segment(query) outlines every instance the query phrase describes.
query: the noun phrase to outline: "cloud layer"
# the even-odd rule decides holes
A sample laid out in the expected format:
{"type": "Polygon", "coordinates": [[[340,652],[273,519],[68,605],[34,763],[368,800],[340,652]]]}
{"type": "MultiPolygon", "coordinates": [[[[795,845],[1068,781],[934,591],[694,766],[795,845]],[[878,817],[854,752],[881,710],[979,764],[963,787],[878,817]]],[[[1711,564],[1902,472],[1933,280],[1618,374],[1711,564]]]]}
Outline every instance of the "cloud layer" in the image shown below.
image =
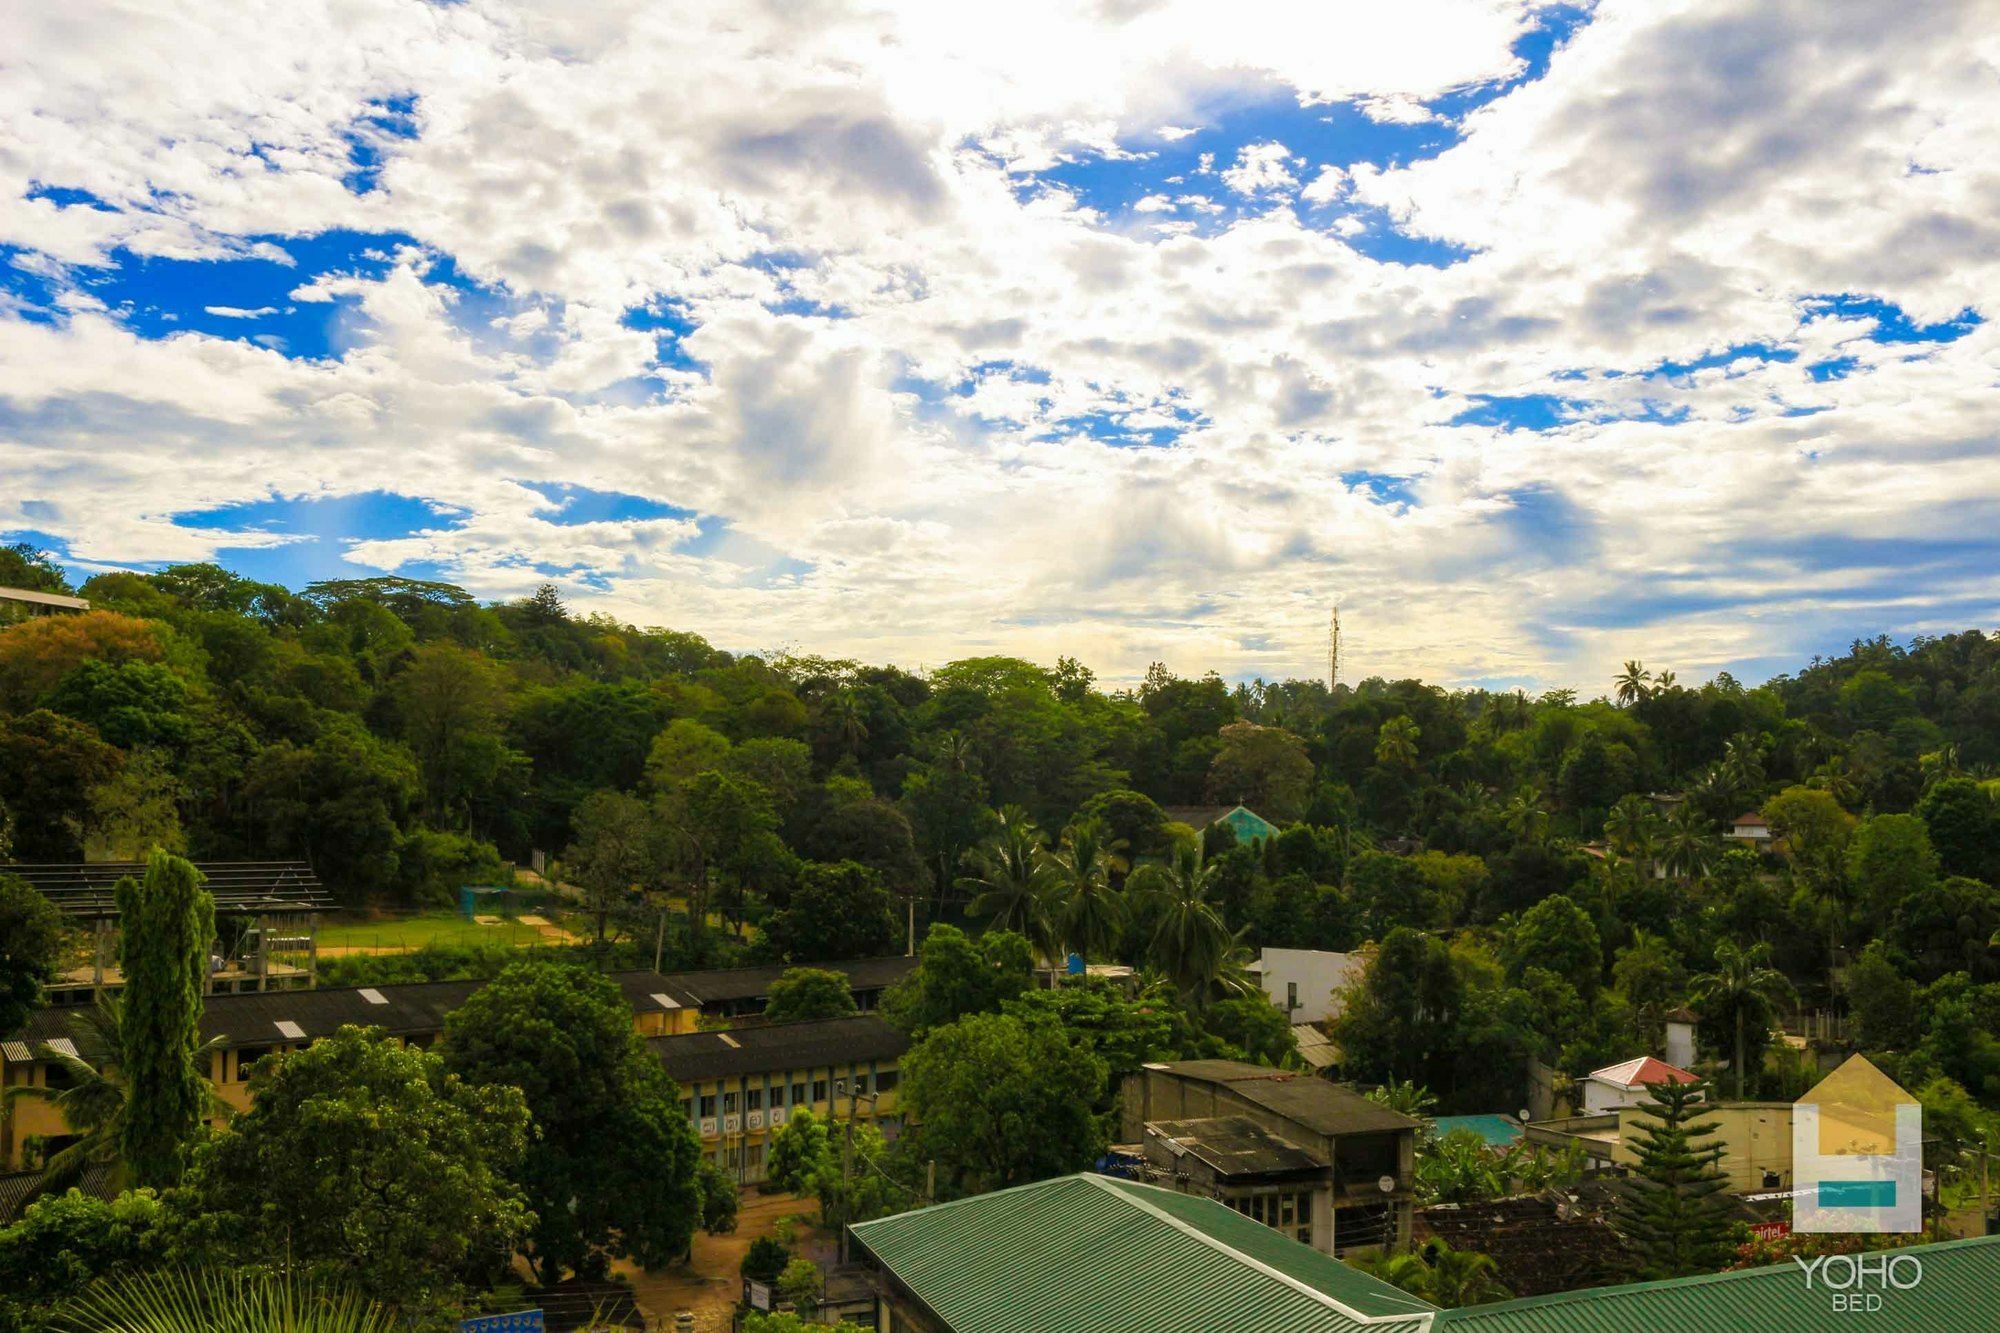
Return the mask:
{"type": "Polygon", "coordinates": [[[77,567],[219,557],[286,576],[379,569],[450,577],[497,597],[552,577],[582,603],[749,649],[794,645],[921,665],[980,650],[1077,655],[1117,680],[1156,660],[1238,676],[1315,673],[1327,608],[1343,603],[1352,673],[1597,686],[1622,656],[1754,676],[1853,634],[1990,625],[2000,607],[2000,338],[1990,320],[2000,261],[2000,31],[1984,3],[1926,5],[1888,25],[1873,3],[1695,0],[1551,7],[1491,0],[1393,5],[1361,20],[1331,5],[592,4],[99,4],[11,14],[0,45],[0,529],[55,544],[77,567]]]}

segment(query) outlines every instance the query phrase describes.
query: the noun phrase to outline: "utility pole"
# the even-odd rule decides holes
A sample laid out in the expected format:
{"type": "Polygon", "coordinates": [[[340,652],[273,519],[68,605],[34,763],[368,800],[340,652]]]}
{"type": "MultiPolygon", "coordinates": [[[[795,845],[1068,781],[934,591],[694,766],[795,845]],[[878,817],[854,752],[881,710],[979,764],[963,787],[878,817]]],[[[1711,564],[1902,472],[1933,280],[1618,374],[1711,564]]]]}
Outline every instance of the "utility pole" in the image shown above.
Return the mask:
{"type": "Polygon", "coordinates": [[[1328,641],[1328,687],[1331,692],[1337,686],[1341,630],[1339,608],[1337,603],[1331,611],[1328,641]]]}

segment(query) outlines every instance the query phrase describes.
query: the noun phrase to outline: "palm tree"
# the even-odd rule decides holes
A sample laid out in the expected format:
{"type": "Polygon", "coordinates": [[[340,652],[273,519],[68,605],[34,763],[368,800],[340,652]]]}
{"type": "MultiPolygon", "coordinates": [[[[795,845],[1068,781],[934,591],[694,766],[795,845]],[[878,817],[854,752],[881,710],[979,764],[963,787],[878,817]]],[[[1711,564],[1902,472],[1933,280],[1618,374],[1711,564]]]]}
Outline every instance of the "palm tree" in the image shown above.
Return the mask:
{"type": "Polygon", "coordinates": [[[853,691],[843,689],[827,697],[823,706],[823,718],[847,755],[858,755],[861,744],[869,734],[863,715],[853,691]]]}
{"type": "Polygon", "coordinates": [[[1441,1239],[1434,1239],[1425,1246],[1431,1267],[1427,1299],[1446,1310],[1509,1299],[1512,1293],[1498,1281],[1496,1261],[1490,1256],[1482,1253],[1454,1249],[1441,1239]]]}
{"type": "Polygon", "coordinates": [[[1728,740],[1720,767],[1721,774],[1733,798],[1756,793],[1764,785],[1765,773],[1762,756],[1763,742],[1759,737],[1747,733],[1728,740]]]}
{"type": "Polygon", "coordinates": [[[1664,694],[1676,687],[1676,673],[1670,670],[1662,670],[1655,676],[1654,685],[1654,694],[1664,694]]]}
{"type": "Polygon", "coordinates": [[[1026,936],[1044,957],[1052,950],[1054,933],[1049,901],[1057,875],[1046,854],[1045,839],[1021,808],[1012,805],[1001,811],[1001,827],[992,840],[966,853],[965,864],[973,873],[959,878],[958,887],[973,894],[968,911],[987,918],[993,928],[1015,930],[1026,936]]]}
{"type": "Polygon", "coordinates": [[[102,1333],[390,1333],[408,1326],[404,1316],[348,1290],[321,1286],[294,1276],[265,1271],[204,1268],[135,1273],[95,1284],[57,1313],[53,1328],[102,1333]]]}
{"type": "Polygon", "coordinates": [[[1607,842],[1613,852],[1631,859],[1641,859],[1651,852],[1657,835],[1658,819],[1649,801],[1636,794],[1629,794],[1616,801],[1607,814],[1604,825],[1607,842]]]}
{"type": "Polygon", "coordinates": [[[1405,714],[1386,720],[1379,729],[1375,751],[1376,762],[1383,767],[1408,770],[1416,768],[1419,756],[1418,743],[1422,731],[1416,722],[1405,714]]]}
{"type": "Polygon", "coordinates": [[[1781,1001],[1795,996],[1794,989],[1782,973],[1767,965],[1771,951],[1769,943],[1760,941],[1746,948],[1727,938],[1717,944],[1714,971],[1698,975],[1690,981],[1689,995],[1694,1008],[1708,1015],[1729,1015],[1734,1025],[1734,1050],[1735,1096],[1740,1101],[1745,1094],[1746,1025],[1755,1021],[1767,1031],[1776,1024],[1781,1001]]]}
{"type": "Polygon", "coordinates": [[[1617,701],[1620,705],[1629,707],[1649,696],[1652,673],[1646,670],[1640,662],[1627,660],[1620,674],[1614,678],[1617,701]]]}
{"type": "Polygon", "coordinates": [[[1508,829],[1521,841],[1539,845],[1546,836],[1549,817],[1539,792],[1532,787],[1523,787],[1516,792],[1505,808],[1505,818],[1508,829]]]}
{"type": "Polygon", "coordinates": [[[1393,1078],[1386,1084],[1369,1090],[1365,1095],[1367,1099],[1396,1113],[1418,1120],[1428,1119],[1436,1108],[1438,1099],[1427,1087],[1410,1081],[1400,1081],[1393,1078]]]}
{"type": "Polygon", "coordinates": [[[1080,820],[1064,831],[1059,848],[1048,857],[1053,873],[1063,943],[1087,961],[1093,956],[1106,956],[1116,941],[1126,915],[1124,897],[1111,882],[1122,865],[1099,820],[1080,820]]]}
{"type": "Polygon", "coordinates": [[[1158,919],[1150,947],[1153,964],[1173,982],[1185,999],[1197,1006],[1204,1004],[1210,987],[1222,973],[1235,939],[1208,895],[1219,869],[1204,862],[1200,840],[1182,840],[1173,847],[1164,863],[1142,866],[1132,877],[1131,888],[1152,906],[1158,919]]]}
{"type": "Polygon", "coordinates": [[[935,751],[937,761],[947,772],[962,773],[969,767],[972,753],[970,743],[960,732],[954,730],[944,733],[938,740],[935,751]]]}
{"type": "Polygon", "coordinates": [[[1660,848],[1661,860],[1669,874],[1687,884],[1702,880],[1712,871],[1720,849],[1707,821],[1691,802],[1682,802],[1668,819],[1660,848]]]}

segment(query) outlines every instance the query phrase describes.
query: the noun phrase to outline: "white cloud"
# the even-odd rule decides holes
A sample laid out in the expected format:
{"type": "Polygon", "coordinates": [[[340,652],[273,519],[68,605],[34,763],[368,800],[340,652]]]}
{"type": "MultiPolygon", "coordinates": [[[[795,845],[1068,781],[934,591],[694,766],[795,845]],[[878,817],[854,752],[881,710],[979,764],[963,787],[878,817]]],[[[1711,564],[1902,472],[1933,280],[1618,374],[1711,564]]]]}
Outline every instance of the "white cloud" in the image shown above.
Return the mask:
{"type": "Polygon", "coordinates": [[[209,305],[204,307],[205,312],[216,317],[247,320],[256,320],[280,312],[278,307],[270,306],[247,308],[223,305],[209,305]]]}
{"type": "Polygon", "coordinates": [[[1075,652],[1116,680],[1160,657],[1181,670],[1310,674],[1331,595],[1343,597],[1362,672],[1602,682],[1622,654],[1669,660],[1686,675],[1893,626],[1940,628],[2000,614],[1996,576],[1920,541],[2000,521],[2000,337],[1989,322],[1951,344],[1874,342],[1865,316],[1817,313],[1808,295],[1882,296],[1924,324],[1991,307],[2000,255],[2000,94],[1986,5],[1933,4],[1886,25],[1869,5],[1731,0],[1605,3],[1538,78],[1465,117],[1458,145],[1405,165],[1308,163],[1271,137],[1224,156],[1222,186],[1153,185],[1129,217],[1033,176],[1066,161],[1113,173],[1273,92],[1407,122],[1444,93],[1513,76],[1528,3],[1073,6],[826,5],[809,24],[755,6],[319,0],[264,23],[220,7],[32,7],[14,24],[15,77],[0,82],[0,233],[31,295],[0,299],[0,527],[51,532],[82,561],[196,559],[285,537],[176,527],[172,516],[233,501],[397,490],[459,516],[348,552],[379,567],[438,563],[486,595],[512,595],[554,569],[582,604],[756,648],[782,643],[932,666],[962,651],[1075,652]],[[335,227],[415,238],[378,272],[298,271],[285,301],[343,312],[338,355],[314,362],[199,333],[140,338],[93,280],[114,251],[193,258],[259,254],[335,227]],[[530,482],[644,496],[700,517],[564,524],[530,482]],[[1448,422],[1494,395],[1580,399],[1548,434],[1448,422]],[[686,312],[672,365],[624,315],[633,306],[686,312]],[[1383,219],[1470,255],[1432,268],[1383,219]],[[410,140],[360,128],[392,98],[418,131],[410,140]],[[373,190],[350,189],[357,133],[382,157],[373,190]],[[1404,478],[1415,504],[1375,503],[1360,474],[1404,478]],[[105,206],[51,202],[35,185],[86,191],[105,206]],[[1812,365],[1852,357],[1845,378],[1814,378],[1812,365]],[[441,260],[488,288],[461,294],[441,260]],[[1171,448],[1120,447],[1158,430],[1171,448]]]}

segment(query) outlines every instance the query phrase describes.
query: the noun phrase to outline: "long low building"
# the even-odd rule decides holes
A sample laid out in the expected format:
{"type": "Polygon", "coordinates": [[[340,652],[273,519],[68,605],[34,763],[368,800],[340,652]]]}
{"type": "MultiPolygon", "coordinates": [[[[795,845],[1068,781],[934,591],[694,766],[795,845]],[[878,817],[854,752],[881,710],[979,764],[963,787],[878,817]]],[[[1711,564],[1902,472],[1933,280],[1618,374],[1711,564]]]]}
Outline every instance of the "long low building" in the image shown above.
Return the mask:
{"type": "MultiPolygon", "coordinates": [[[[297,1049],[348,1025],[380,1028],[405,1043],[426,1047],[443,1031],[446,1016],[483,984],[477,981],[450,981],[349,988],[304,989],[206,996],[200,1031],[204,1042],[214,1042],[207,1073],[226,1103],[239,1110],[247,1108],[249,1069],[263,1056],[297,1049]]],[[[697,1032],[712,997],[725,994],[758,1009],[783,967],[666,975],[643,970],[611,974],[633,1011],[635,1030],[647,1038],[691,1037],[690,1052],[730,1041],[749,1043],[773,1059],[794,1059],[795,1039],[779,1036],[791,1027],[821,1027],[817,1024],[752,1026],[733,1034],[697,1032]]],[[[71,1006],[38,1010],[19,1031],[0,1037],[0,1088],[61,1086],[61,1063],[45,1057],[45,1048],[97,1062],[108,1053],[92,1049],[88,1014],[71,1006]]],[[[0,1109],[0,1171],[24,1171],[71,1140],[70,1129],[54,1106],[38,1099],[22,1099],[0,1109]]],[[[823,965],[835,971],[856,967],[857,1004],[877,998],[890,981],[880,959],[823,965]]],[[[855,1050],[883,1051],[895,1030],[870,1017],[871,1038],[855,1050]]],[[[890,1055],[857,1055],[862,1072],[874,1077],[870,1062],[890,1055]]],[[[731,1146],[745,1159],[748,1143],[740,1139],[731,1146]]],[[[790,1078],[791,1065],[771,1069],[790,1078]]]]}
{"type": "Polygon", "coordinates": [[[873,1015],[856,1016],[658,1037],[648,1043],[684,1093],[683,1106],[701,1139],[704,1155],[745,1184],[765,1179],[768,1138],[795,1110],[806,1109],[823,1118],[871,1120],[892,1137],[902,1123],[898,1109],[899,1061],[910,1045],[905,1034],[873,1015]]]}

